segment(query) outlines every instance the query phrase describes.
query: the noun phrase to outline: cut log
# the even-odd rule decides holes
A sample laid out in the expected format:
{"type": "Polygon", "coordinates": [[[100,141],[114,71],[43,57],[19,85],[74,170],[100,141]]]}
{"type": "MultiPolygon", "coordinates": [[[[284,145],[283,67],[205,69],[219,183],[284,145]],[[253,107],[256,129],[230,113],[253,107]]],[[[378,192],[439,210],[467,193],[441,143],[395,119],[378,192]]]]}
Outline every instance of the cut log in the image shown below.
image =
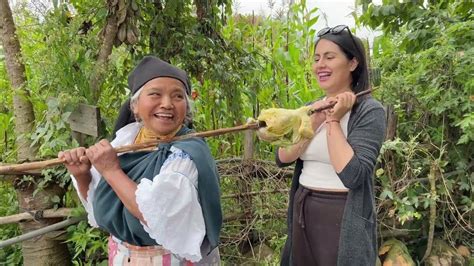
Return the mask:
{"type": "Polygon", "coordinates": [[[379,255],[383,261],[382,265],[385,266],[415,266],[415,264],[409,253],[407,248],[404,243],[396,239],[392,238],[384,242],[379,250],[379,255]]]}
{"type": "Polygon", "coordinates": [[[425,265],[430,266],[461,266],[465,265],[465,261],[464,257],[458,254],[457,250],[452,247],[444,241],[440,239],[434,239],[431,252],[425,261],[425,265]]]}

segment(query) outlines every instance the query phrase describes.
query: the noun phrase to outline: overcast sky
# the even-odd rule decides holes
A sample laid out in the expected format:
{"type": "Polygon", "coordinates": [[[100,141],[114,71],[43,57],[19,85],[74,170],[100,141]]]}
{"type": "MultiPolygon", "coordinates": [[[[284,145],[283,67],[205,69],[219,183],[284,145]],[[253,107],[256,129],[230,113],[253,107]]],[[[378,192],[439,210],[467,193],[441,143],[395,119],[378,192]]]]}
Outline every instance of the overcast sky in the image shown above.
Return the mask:
{"type": "MultiPolygon", "coordinates": [[[[334,26],[342,24],[347,25],[353,29],[355,25],[354,19],[351,13],[355,10],[355,0],[305,0],[309,11],[315,7],[319,8],[317,13],[319,17],[318,21],[315,27],[317,30],[329,26],[334,26]]],[[[234,11],[243,14],[252,14],[252,10],[257,15],[261,14],[270,15],[271,11],[269,4],[269,0],[234,0],[234,11]]],[[[363,29],[357,29],[357,36],[372,39],[375,33],[370,30],[362,28],[363,29]]],[[[288,3],[290,0],[272,0],[275,4],[274,11],[282,7],[282,3],[288,3]]],[[[375,3],[380,3],[382,0],[376,0],[375,3]]],[[[298,2],[300,0],[294,0],[294,2],[298,2]]]]}

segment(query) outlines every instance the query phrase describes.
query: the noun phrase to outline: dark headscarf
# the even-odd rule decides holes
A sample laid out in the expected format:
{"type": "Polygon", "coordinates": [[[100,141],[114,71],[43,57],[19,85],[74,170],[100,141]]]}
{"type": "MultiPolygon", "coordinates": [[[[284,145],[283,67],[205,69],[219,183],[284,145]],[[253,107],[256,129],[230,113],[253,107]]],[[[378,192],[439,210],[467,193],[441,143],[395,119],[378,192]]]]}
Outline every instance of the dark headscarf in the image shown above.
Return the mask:
{"type": "Polygon", "coordinates": [[[131,91],[131,95],[133,95],[146,83],[151,80],[155,78],[162,77],[168,77],[176,79],[182,82],[188,95],[192,94],[191,93],[191,85],[188,77],[186,72],[156,57],[152,56],[145,56],[139,63],[128,77],[128,86],[131,91]]]}
{"type": "MultiPolygon", "coordinates": [[[[176,79],[182,82],[185,88],[187,95],[191,96],[191,83],[187,74],[185,71],[170,64],[154,56],[145,56],[130,74],[128,78],[128,86],[131,91],[131,97],[145,84],[152,79],[160,77],[168,77],[176,79]]],[[[133,113],[130,108],[130,99],[129,97],[121,107],[119,113],[114,129],[114,135],[119,129],[128,124],[136,121],[133,113]]]]}

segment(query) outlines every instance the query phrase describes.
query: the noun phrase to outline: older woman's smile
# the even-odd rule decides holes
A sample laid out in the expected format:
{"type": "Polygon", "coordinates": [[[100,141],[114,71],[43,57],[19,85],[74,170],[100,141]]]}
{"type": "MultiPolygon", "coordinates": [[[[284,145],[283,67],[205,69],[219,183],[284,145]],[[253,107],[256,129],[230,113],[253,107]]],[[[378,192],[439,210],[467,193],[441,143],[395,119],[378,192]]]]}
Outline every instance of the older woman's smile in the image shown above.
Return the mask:
{"type": "Polygon", "coordinates": [[[174,117],[174,115],[170,113],[155,113],[154,116],[160,119],[168,120],[172,120],[174,117]]]}

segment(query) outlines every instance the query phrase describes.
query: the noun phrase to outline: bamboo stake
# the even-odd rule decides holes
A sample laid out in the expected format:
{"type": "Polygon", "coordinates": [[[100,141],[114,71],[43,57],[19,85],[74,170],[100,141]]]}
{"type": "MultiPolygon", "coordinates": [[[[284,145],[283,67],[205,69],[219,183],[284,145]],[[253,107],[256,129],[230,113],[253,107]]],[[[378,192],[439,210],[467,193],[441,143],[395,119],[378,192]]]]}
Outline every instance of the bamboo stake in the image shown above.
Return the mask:
{"type": "MultiPolygon", "coordinates": [[[[264,124],[260,122],[255,122],[239,126],[219,129],[201,132],[197,132],[181,136],[176,137],[169,139],[159,139],[142,143],[136,144],[127,145],[118,147],[114,149],[116,153],[121,153],[146,149],[154,147],[160,143],[165,142],[169,142],[174,141],[183,140],[195,137],[208,137],[221,135],[229,133],[252,129],[255,130],[259,128],[264,126],[264,124]]],[[[63,159],[57,158],[43,161],[25,163],[21,164],[16,164],[6,165],[0,166],[0,175],[15,174],[28,174],[28,171],[35,170],[39,170],[58,165],[64,163],[63,159]]]]}

